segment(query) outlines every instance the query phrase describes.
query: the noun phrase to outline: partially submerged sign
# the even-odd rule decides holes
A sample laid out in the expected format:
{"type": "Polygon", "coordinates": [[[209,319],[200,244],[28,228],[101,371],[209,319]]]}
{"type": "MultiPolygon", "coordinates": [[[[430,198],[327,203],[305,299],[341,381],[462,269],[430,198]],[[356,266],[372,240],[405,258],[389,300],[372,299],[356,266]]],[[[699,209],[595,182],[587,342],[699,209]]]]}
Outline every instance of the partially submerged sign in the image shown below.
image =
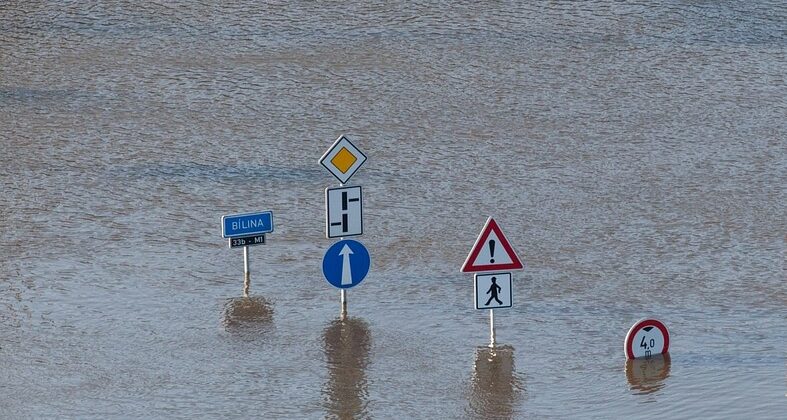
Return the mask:
{"type": "Polygon", "coordinates": [[[478,272],[504,270],[523,270],[523,265],[510,243],[494,219],[489,217],[481,232],[471,250],[460,271],[463,272],[478,272]]]}
{"type": "Polygon", "coordinates": [[[655,355],[668,353],[670,340],[668,331],[665,325],[660,321],[653,319],[642,319],[634,324],[627,333],[624,343],[624,351],[628,359],[647,358],[655,355]]]}
{"type": "Polygon", "coordinates": [[[341,135],[324,154],[320,159],[319,163],[335,176],[342,184],[346,183],[361,166],[367,158],[346,136],[341,135]]]}

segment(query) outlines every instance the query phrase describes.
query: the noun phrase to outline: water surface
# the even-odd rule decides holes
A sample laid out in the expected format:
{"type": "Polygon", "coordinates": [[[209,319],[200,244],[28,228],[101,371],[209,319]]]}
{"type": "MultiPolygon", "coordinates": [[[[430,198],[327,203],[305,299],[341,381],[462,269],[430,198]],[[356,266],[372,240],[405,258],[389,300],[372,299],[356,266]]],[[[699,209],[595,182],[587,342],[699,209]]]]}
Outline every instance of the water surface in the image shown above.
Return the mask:
{"type": "Polygon", "coordinates": [[[111,2],[77,3],[9,1],[0,10],[0,417],[480,418],[781,418],[787,407],[785,245],[787,7],[779,1],[742,2],[572,3],[357,4],[226,2],[111,2]],[[348,293],[350,320],[338,322],[339,292],[322,280],[321,258],[331,242],[324,238],[324,189],[338,184],[316,161],[340,133],[346,133],[370,158],[349,183],[364,186],[364,241],[374,259],[368,279],[348,293]],[[487,350],[488,314],[473,308],[473,278],[457,272],[487,217],[494,216],[524,260],[525,270],[514,275],[514,308],[495,311],[500,351],[487,350]],[[220,238],[220,215],[272,209],[277,224],[266,245],[251,249],[251,299],[242,298],[242,253],[220,238]],[[621,347],[628,327],[645,315],[661,318],[672,330],[670,359],[627,364],[621,347]]]}

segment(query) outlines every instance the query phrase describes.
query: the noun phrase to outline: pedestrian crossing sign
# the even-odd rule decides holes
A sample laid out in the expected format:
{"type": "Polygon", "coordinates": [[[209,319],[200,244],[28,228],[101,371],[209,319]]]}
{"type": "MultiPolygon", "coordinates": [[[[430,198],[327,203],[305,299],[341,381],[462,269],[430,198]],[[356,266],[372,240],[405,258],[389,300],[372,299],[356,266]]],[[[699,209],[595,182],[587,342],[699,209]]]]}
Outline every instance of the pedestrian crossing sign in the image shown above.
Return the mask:
{"type": "Polygon", "coordinates": [[[512,278],[511,273],[494,273],[492,274],[476,274],[474,278],[475,290],[475,305],[476,309],[487,309],[508,308],[512,307],[512,278]]]}

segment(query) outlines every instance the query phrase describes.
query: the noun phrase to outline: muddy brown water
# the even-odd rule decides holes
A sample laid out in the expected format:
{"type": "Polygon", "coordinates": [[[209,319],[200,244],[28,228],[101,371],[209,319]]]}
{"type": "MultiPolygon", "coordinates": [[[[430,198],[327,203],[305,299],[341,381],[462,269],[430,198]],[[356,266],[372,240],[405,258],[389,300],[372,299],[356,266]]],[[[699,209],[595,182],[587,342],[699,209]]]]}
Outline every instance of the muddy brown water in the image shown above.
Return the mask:
{"type": "Polygon", "coordinates": [[[7,418],[715,418],[782,418],[787,409],[785,244],[787,8],[783,2],[546,2],[416,3],[104,2],[4,2],[0,7],[0,417],[7,418]],[[338,322],[339,292],[322,280],[321,257],[332,241],[324,238],[324,189],[338,184],[316,161],[339,134],[347,133],[370,158],[349,183],[364,186],[364,241],[373,259],[369,277],[348,293],[350,319],[338,322]],[[474,308],[472,276],[457,272],[487,217],[494,216],[523,259],[526,270],[514,274],[514,307],[495,312],[500,349],[488,350],[488,317],[474,308]],[[242,252],[220,238],[220,215],[272,209],[277,227],[265,245],[251,248],[251,298],[243,299],[242,252]],[[671,357],[627,364],[621,347],[628,327],[644,315],[662,319],[672,331],[671,357]]]}

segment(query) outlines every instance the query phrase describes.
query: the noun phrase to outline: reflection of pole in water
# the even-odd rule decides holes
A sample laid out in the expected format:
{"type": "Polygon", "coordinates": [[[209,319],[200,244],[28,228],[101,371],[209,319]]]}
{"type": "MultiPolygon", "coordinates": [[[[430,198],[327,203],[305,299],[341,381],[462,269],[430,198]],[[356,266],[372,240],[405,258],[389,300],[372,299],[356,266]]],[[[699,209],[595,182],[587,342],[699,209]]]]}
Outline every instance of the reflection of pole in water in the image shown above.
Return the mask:
{"type": "Polygon", "coordinates": [[[323,335],[325,352],[328,364],[329,378],[323,389],[326,400],[325,404],[328,417],[344,419],[364,417],[368,416],[366,410],[367,402],[367,384],[365,376],[365,370],[368,365],[371,342],[370,332],[365,321],[357,318],[348,318],[332,321],[324,331],[323,335]]]}
{"type": "Polygon", "coordinates": [[[632,391],[637,391],[638,394],[649,394],[657,391],[664,387],[665,381],[670,376],[671,362],[669,353],[664,354],[642,359],[627,359],[625,367],[625,372],[632,391]]]}
{"type": "Polygon", "coordinates": [[[515,372],[514,365],[514,349],[508,345],[494,348],[483,347],[477,349],[471,387],[468,410],[471,417],[478,418],[514,418],[514,406],[523,389],[522,385],[515,372]]]}

